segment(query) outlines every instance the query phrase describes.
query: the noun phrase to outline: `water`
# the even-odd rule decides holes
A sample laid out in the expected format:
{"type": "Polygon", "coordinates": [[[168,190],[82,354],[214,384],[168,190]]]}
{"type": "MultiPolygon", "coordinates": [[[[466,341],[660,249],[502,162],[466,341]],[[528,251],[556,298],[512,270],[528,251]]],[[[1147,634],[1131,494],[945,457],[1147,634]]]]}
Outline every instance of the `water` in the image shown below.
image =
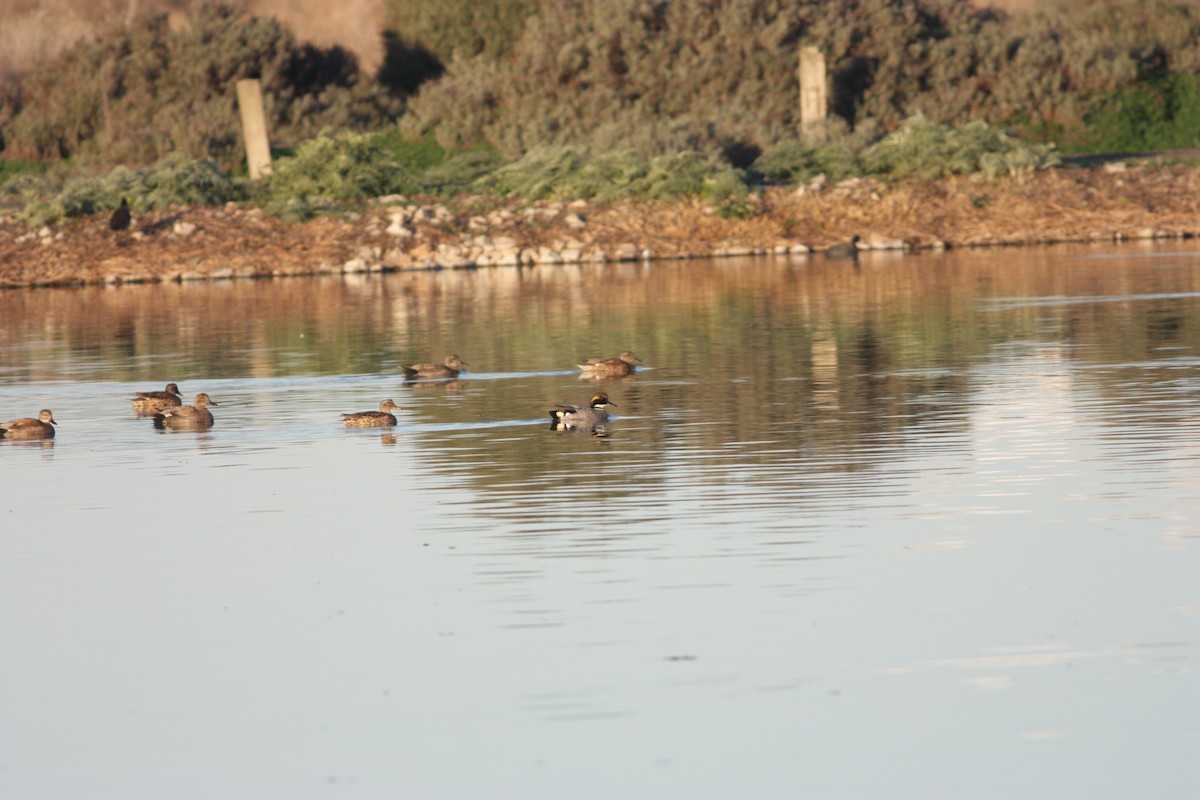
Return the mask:
{"type": "Polygon", "coordinates": [[[758,259],[0,293],[0,419],[54,410],[59,433],[53,442],[0,442],[0,793],[7,798],[795,798],[1188,798],[1200,795],[1200,599],[1197,551],[1200,514],[1200,252],[1171,246],[1121,250],[1067,247],[866,258],[859,264],[758,259]],[[129,411],[130,392],[170,382],[220,402],[209,432],[158,431],[129,411]],[[605,389],[619,406],[605,436],[551,431],[547,408],[605,389]],[[472,366],[458,382],[404,384],[396,366],[456,352],[472,366]],[[629,348],[647,367],[632,379],[581,381],[573,364],[629,348]],[[403,407],[395,430],[343,430],[340,413],[372,409],[389,396],[403,407]]]}

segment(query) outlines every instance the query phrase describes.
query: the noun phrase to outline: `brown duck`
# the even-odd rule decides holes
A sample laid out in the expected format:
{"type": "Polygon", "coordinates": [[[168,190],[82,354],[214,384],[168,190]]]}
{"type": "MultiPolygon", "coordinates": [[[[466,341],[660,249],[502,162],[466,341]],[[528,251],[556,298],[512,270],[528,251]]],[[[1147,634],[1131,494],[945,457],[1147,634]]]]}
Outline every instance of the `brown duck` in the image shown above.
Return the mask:
{"type": "Polygon", "coordinates": [[[143,415],[152,415],[164,409],[182,406],[182,400],[178,387],[175,383],[168,383],[163,391],[156,391],[136,392],[136,397],[131,400],[134,412],[143,415]]]}
{"type": "Polygon", "coordinates": [[[618,357],[599,359],[589,359],[585,364],[577,365],[585,375],[597,377],[624,377],[634,372],[637,364],[642,362],[633,352],[624,351],[618,357]]]}
{"type": "Polygon", "coordinates": [[[452,354],[446,357],[442,364],[425,364],[401,365],[400,369],[407,378],[440,378],[445,379],[457,377],[468,365],[456,354],[452,354]]]}
{"type": "Polygon", "coordinates": [[[207,428],[213,425],[215,419],[207,407],[220,405],[205,393],[201,393],[195,396],[194,406],[182,406],[166,408],[154,415],[154,426],[161,428],[207,428]]]}
{"type": "Polygon", "coordinates": [[[402,410],[400,406],[396,405],[391,399],[386,399],[380,403],[379,411],[371,411],[343,414],[344,425],[348,428],[388,427],[397,425],[397,418],[390,412],[402,410]]]}
{"type": "Polygon", "coordinates": [[[0,423],[0,437],[16,440],[39,439],[53,438],[56,432],[55,427],[56,423],[50,410],[46,409],[40,411],[37,418],[22,418],[0,423]]]}

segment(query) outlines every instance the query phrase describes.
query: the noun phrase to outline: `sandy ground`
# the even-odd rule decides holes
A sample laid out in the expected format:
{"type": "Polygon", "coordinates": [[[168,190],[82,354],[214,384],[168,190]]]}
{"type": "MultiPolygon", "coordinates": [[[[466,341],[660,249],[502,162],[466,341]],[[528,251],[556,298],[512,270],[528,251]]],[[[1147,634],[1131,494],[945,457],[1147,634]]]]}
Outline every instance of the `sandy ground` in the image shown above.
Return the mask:
{"type": "Polygon", "coordinates": [[[917,249],[1200,235],[1200,167],[1149,164],[1054,170],[1025,176],[989,180],[976,176],[934,181],[883,182],[867,179],[770,189],[722,215],[702,202],[595,204],[580,202],[525,205],[483,198],[423,202],[418,198],[389,198],[354,211],[344,211],[291,225],[251,207],[191,208],[135,214],[131,229],[120,233],[109,230],[107,214],[76,219],[34,232],[15,220],[0,217],[0,286],[14,287],[250,277],[599,260],[623,260],[819,250],[857,236],[861,247],[917,249]]]}

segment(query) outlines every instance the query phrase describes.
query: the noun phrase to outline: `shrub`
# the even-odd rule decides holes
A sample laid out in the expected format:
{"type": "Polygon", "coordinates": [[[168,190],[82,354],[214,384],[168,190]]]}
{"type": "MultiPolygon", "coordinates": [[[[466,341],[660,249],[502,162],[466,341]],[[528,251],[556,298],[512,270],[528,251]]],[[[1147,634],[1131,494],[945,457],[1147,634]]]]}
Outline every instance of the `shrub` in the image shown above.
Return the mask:
{"type": "Polygon", "coordinates": [[[861,172],[861,165],[857,153],[845,144],[834,144],[816,145],[797,139],[785,139],[768,149],[751,166],[755,174],[771,181],[795,182],[806,181],[822,173],[831,179],[836,180],[861,172]]]}
{"type": "Polygon", "coordinates": [[[322,49],[296,43],[290,32],[271,18],[245,16],[229,6],[206,2],[192,5],[189,27],[172,31],[164,14],[149,15],[132,24],[103,32],[97,41],[86,41],[26,77],[15,100],[10,96],[0,118],[5,121],[4,138],[9,156],[29,158],[74,158],[111,163],[147,163],[176,150],[214,160],[231,170],[245,161],[233,85],[241,78],[260,78],[263,84],[270,133],[274,144],[288,147],[328,125],[356,129],[384,126],[400,112],[400,102],[360,79],[354,57],[338,48],[322,49]]]}
{"type": "Polygon", "coordinates": [[[369,141],[390,155],[400,165],[414,173],[419,173],[443,163],[446,159],[447,153],[432,134],[417,138],[405,136],[398,128],[372,135],[369,141]]]}
{"type": "Polygon", "coordinates": [[[421,191],[418,182],[382,148],[372,142],[371,138],[362,134],[344,133],[336,136],[323,134],[300,145],[293,157],[280,159],[274,163],[272,172],[267,181],[268,195],[277,202],[293,199],[310,201],[318,198],[339,201],[360,200],[391,194],[409,194],[421,191]]]}
{"type": "Polygon", "coordinates": [[[919,115],[906,121],[899,129],[863,152],[863,164],[868,171],[930,178],[966,173],[983,172],[991,177],[1046,167],[1058,163],[1058,156],[1049,145],[1028,145],[980,121],[971,122],[959,128],[935,124],[919,115]]]}
{"type": "Polygon", "coordinates": [[[211,162],[195,159],[179,153],[169,155],[150,167],[135,170],[120,165],[102,176],[76,176],[61,180],[50,174],[26,174],[8,181],[3,187],[3,194],[24,204],[18,216],[33,225],[42,225],[67,217],[82,216],[115,208],[122,198],[128,198],[135,209],[158,210],[179,206],[217,205],[247,197],[247,188],[245,183],[228,178],[211,162]]]}
{"type": "Polygon", "coordinates": [[[624,198],[666,199],[698,195],[717,199],[744,195],[747,190],[743,175],[727,164],[698,152],[682,152],[648,158],[632,151],[611,152],[589,159],[569,148],[541,148],[495,170],[476,181],[473,187],[476,191],[515,195],[528,199],[550,198],[591,199],[608,202],[624,198]]]}
{"type": "Polygon", "coordinates": [[[443,162],[426,170],[421,177],[427,188],[435,193],[453,194],[466,189],[501,167],[504,163],[502,157],[495,150],[487,148],[479,148],[456,154],[443,162]]]}
{"type": "Polygon", "coordinates": [[[45,171],[47,165],[41,162],[0,159],[0,187],[18,176],[32,173],[39,174],[45,171]]]}
{"type": "Polygon", "coordinates": [[[1087,117],[1089,135],[1078,149],[1096,152],[1127,152],[1194,147],[1200,139],[1200,82],[1195,75],[1176,73],[1141,85],[1108,93],[1098,101],[1087,117]]]}
{"type": "Polygon", "coordinates": [[[1000,126],[1019,121],[1028,134],[1068,141],[1087,140],[1083,126],[1097,99],[1166,69],[1182,74],[1200,71],[1200,6],[1169,0],[1060,0],[1009,16],[968,3],[930,0],[833,0],[821,3],[787,3],[744,0],[704,3],[653,3],[642,0],[558,0],[544,3],[511,36],[511,54],[503,60],[461,57],[448,63],[445,76],[422,87],[401,124],[410,132],[435,132],[445,147],[488,141],[512,158],[546,145],[589,153],[629,147],[649,156],[687,149],[722,153],[739,166],[797,134],[797,48],[813,44],[827,56],[832,112],[857,128],[872,124],[891,132],[916,113],[940,124],[964,125],[974,119],[1000,126]]]}
{"type": "Polygon", "coordinates": [[[466,59],[482,56],[487,61],[496,62],[508,55],[526,19],[537,11],[539,0],[492,0],[482,3],[477,0],[443,0],[433,3],[410,0],[385,0],[384,13],[387,33],[401,41],[425,49],[442,64],[450,64],[456,57],[466,59]]]}

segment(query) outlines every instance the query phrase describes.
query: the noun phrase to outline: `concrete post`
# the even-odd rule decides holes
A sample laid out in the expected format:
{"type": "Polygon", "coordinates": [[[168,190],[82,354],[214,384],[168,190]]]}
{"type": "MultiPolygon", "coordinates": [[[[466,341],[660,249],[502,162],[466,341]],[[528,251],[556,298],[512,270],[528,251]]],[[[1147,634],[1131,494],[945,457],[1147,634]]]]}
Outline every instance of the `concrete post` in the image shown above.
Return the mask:
{"type": "Polygon", "coordinates": [[[819,135],[823,129],[827,111],[826,68],[824,57],[816,47],[806,46],[800,48],[798,73],[800,88],[800,134],[805,135],[819,135]]]}
{"type": "Polygon", "coordinates": [[[238,103],[246,150],[249,175],[252,180],[256,180],[270,172],[271,163],[269,143],[260,81],[256,79],[238,80],[236,87],[238,103]]]}

